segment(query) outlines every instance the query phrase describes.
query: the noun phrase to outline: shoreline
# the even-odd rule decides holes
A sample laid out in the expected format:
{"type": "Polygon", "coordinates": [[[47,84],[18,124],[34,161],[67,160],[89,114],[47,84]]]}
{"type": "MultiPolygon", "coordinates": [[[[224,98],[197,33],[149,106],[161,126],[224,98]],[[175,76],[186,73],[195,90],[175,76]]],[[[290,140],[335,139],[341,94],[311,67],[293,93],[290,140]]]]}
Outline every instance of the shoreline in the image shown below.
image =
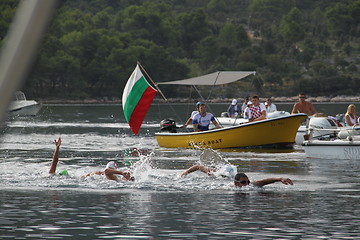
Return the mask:
{"type": "MultiPolygon", "coordinates": [[[[114,99],[103,98],[99,99],[42,99],[36,100],[40,103],[45,104],[121,104],[121,99],[114,99]]],[[[360,96],[344,96],[328,97],[320,96],[318,97],[308,97],[307,100],[313,103],[356,103],[360,102],[360,96]]],[[[277,103],[294,103],[298,101],[297,95],[293,97],[271,97],[272,101],[276,104],[277,103]]],[[[191,104],[197,102],[199,99],[177,98],[168,98],[168,103],[187,103],[191,104]]],[[[207,100],[208,103],[230,103],[232,100],[232,98],[217,98],[213,99],[207,100]]],[[[164,99],[158,98],[154,98],[153,103],[166,103],[164,99]]],[[[265,102],[266,98],[260,98],[260,102],[265,102]]],[[[243,99],[238,97],[238,102],[242,103],[243,99]]]]}

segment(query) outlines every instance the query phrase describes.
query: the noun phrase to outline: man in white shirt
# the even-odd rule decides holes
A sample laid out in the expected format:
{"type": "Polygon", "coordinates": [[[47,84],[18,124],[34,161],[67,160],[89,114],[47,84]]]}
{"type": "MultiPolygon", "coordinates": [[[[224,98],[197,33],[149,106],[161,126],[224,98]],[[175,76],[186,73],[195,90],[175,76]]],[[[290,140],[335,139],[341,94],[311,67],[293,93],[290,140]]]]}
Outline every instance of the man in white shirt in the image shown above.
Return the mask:
{"type": "Polygon", "coordinates": [[[271,113],[277,111],[276,105],[271,102],[273,101],[269,98],[268,98],[265,103],[265,105],[267,113],[271,113]]]}
{"type": "Polygon", "coordinates": [[[211,121],[215,126],[215,128],[221,128],[219,124],[215,119],[214,115],[210,113],[206,112],[206,105],[203,103],[199,102],[199,113],[193,116],[193,120],[192,120],[194,131],[198,132],[201,131],[205,131],[209,130],[209,127],[211,121]]]}

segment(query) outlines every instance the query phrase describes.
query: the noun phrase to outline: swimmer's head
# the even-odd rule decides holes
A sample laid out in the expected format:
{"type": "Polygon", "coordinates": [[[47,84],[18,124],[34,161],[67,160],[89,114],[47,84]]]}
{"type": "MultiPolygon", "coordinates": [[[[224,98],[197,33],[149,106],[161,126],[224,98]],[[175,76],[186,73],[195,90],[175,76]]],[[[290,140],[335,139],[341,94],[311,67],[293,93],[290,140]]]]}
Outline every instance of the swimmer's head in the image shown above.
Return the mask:
{"type": "Polygon", "coordinates": [[[239,187],[246,186],[250,184],[250,181],[248,177],[245,173],[237,173],[234,178],[234,185],[239,187]]]}
{"type": "Polygon", "coordinates": [[[106,168],[115,169],[117,168],[117,164],[113,161],[111,161],[107,163],[106,168]]]}
{"type": "Polygon", "coordinates": [[[219,176],[226,178],[228,178],[233,179],[235,176],[237,172],[237,168],[234,166],[229,164],[224,166],[223,166],[217,171],[219,176]]]}

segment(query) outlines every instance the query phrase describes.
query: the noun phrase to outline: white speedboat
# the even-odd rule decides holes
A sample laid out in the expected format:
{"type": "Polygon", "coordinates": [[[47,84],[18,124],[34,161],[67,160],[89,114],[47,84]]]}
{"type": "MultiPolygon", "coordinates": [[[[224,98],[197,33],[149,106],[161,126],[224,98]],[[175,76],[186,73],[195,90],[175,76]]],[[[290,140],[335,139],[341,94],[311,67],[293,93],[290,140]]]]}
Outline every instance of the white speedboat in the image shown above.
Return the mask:
{"type": "Polygon", "coordinates": [[[42,105],[34,100],[27,100],[24,93],[20,91],[15,92],[15,98],[11,103],[8,110],[10,116],[35,116],[40,110],[42,106],[42,105]]]}
{"type": "Polygon", "coordinates": [[[348,159],[360,160],[360,139],[359,135],[354,137],[349,137],[345,139],[341,139],[337,138],[333,140],[321,140],[313,139],[307,140],[303,142],[303,146],[305,151],[306,157],[310,158],[331,159],[343,160],[348,159]]]}

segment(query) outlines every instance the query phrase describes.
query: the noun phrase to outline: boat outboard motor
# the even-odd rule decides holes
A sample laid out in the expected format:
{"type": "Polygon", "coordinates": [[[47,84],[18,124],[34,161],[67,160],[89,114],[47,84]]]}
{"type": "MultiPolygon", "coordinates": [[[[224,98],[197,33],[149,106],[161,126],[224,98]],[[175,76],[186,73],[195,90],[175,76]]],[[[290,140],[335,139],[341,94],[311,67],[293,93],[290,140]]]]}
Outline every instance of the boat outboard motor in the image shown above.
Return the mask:
{"type": "Polygon", "coordinates": [[[175,120],[174,120],[170,118],[169,119],[165,119],[160,122],[160,127],[161,131],[167,131],[171,133],[175,133],[177,132],[176,127],[177,129],[176,124],[175,120]]]}
{"type": "Polygon", "coordinates": [[[326,117],[311,117],[309,123],[309,128],[313,129],[313,137],[321,139],[326,138],[336,137],[336,131],[330,130],[332,129],[336,130],[337,129],[337,125],[335,121],[333,119],[326,117]]]}

